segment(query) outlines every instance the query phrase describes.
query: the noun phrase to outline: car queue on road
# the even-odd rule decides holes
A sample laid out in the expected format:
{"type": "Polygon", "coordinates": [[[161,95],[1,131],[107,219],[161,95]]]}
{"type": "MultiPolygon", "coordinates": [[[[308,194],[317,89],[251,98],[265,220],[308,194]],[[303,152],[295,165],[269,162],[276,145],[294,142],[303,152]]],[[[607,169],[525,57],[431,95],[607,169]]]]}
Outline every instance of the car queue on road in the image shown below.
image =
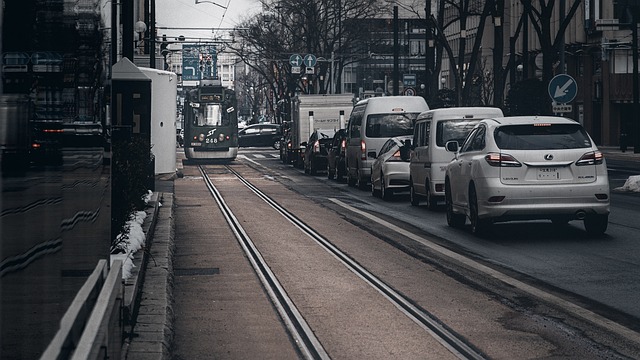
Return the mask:
{"type": "MultiPolygon", "coordinates": [[[[346,128],[325,137],[322,147],[322,165],[313,165],[313,159],[305,159],[304,167],[307,174],[326,173],[328,178],[342,181],[346,177],[348,185],[371,190],[372,195],[391,201],[395,192],[409,192],[411,205],[417,206],[421,200],[426,200],[427,209],[437,210],[444,202],[448,226],[460,227],[470,220],[472,234],[483,235],[495,222],[547,219],[560,226],[574,220],[582,220],[588,234],[598,236],[606,232],[610,207],[609,184],[606,163],[603,155],[581,125],[574,120],[552,116],[534,116],[504,117],[500,109],[488,107],[464,107],[429,110],[426,104],[419,110],[405,111],[407,97],[382,97],[387,103],[388,115],[380,115],[385,111],[378,110],[370,114],[371,120],[364,114],[363,105],[373,99],[362,100],[355,105],[346,128]],[[365,135],[376,139],[365,144],[365,135]]],[[[306,156],[312,156],[314,149],[320,150],[318,135],[314,133],[307,144],[306,156]]]]}

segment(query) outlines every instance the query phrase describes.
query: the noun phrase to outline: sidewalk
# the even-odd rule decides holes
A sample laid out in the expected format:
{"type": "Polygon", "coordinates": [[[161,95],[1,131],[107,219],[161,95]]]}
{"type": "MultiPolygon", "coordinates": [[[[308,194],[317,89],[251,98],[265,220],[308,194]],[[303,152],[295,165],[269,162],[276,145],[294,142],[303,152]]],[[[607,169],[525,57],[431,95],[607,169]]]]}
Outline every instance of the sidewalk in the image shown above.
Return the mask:
{"type": "Polygon", "coordinates": [[[635,160],[640,161],[640,153],[634,153],[634,147],[628,147],[626,151],[622,152],[619,147],[607,146],[599,146],[598,148],[604,153],[606,158],[621,160],[635,160]]]}
{"type": "Polygon", "coordinates": [[[173,312],[172,307],[173,267],[172,259],[174,235],[173,210],[174,203],[173,182],[177,174],[169,174],[156,177],[154,197],[155,201],[147,213],[143,228],[147,237],[144,251],[139,251],[140,255],[135,257],[134,261],[137,271],[133,278],[128,280],[125,289],[125,314],[129,315],[133,323],[125,324],[125,328],[128,333],[124,343],[120,359],[162,360],[171,358],[170,348],[173,336],[172,331],[173,312]]]}

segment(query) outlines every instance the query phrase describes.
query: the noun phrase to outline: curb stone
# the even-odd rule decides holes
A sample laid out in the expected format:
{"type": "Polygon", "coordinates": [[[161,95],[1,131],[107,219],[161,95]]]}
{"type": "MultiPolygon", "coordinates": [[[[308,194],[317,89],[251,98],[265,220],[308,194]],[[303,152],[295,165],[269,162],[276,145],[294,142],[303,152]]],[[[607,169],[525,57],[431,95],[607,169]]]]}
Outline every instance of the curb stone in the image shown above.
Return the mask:
{"type": "Polygon", "coordinates": [[[170,349],[173,336],[172,330],[173,318],[172,298],[173,280],[173,244],[174,239],[173,198],[173,193],[159,193],[156,198],[152,197],[153,206],[147,209],[147,217],[143,225],[143,230],[146,235],[145,247],[144,251],[139,251],[134,258],[134,262],[137,273],[132,274],[131,284],[125,284],[125,313],[129,318],[125,317],[126,327],[126,337],[122,352],[121,359],[143,360],[161,360],[170,359],[170,349]]]}

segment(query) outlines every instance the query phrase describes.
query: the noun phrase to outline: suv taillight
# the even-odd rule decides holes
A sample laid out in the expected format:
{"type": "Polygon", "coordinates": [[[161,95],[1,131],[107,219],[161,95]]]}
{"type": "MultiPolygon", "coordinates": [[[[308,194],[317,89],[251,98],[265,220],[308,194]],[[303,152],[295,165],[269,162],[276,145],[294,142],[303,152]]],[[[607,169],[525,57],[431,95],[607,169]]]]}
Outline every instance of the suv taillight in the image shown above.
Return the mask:
{"type": "Polygon", "coordinates": [[[488,153],[484,158],[490,166],[499,167],[520,167],[523,165],[512,156],[507,154],[495,153],[488,153]]]}
{"type": "Polygon", "coordinates": [[[367,159],[366,148],[366,144],[364,140],[361,140],[361,145],[360,143],[361,151],[361,160],[365,160],[367,159]]]}
{"type": "Polygon", "coordinates": [[[576,166],[597,165],[602,164],[604,160],[604,158],[603,154],[599,151],[594,151],[585,154],[576,162],[576,166]]]}
{"type": "Polygon", "coordinates": [[[315,153],[319,153],[320,151],[320,142],[317,140],[316,140],[313,145],[313,152],[315,153]]]}
{"type": "Polygon", "coordinates": [[[346,139],[343,139],[341,142],[340,148],[341,146],[341,152],[343,152],[344,154],[346,147],[346,139]]]}

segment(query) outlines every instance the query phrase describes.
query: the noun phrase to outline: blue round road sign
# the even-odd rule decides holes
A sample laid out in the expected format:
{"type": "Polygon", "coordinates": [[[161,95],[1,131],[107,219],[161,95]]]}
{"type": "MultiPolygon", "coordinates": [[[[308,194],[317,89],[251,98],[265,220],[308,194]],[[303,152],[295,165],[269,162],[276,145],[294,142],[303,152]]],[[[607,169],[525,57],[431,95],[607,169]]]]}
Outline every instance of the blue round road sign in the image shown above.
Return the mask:
{"type": "Polygon", "coordinates": [[[574,100],[577,94],[577,84],[575,80],[570,76],[565,74],[559,74],[554,77],[549,83],[548,90],[550,96],[552,100],[559,104],[565,104],[570,102],[574,100]]]}

